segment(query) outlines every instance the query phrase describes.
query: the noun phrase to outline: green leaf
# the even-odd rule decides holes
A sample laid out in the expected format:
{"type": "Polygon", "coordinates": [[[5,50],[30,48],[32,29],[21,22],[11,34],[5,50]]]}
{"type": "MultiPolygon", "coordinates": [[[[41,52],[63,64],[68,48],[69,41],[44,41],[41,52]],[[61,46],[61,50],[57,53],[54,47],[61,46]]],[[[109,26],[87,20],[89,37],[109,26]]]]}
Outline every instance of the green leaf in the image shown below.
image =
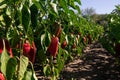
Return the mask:
{"type": "Polygon", "coordinates": [[[32,44],[32,41],[34,41],[34,37],[33,32],[31,27],[28,27],[27,33],[27,37],[31,44],[32,44]]]}
{"type": "Polygon", "coordinates": [[[23,79],[21,80],[38,80],[36,76],[35,77],[35,72],[33,70],[29,69],[27,69],[25,73],[25,75],[23,79]]]}
{"type": "Polygon", "coordinates": [[[42,62],[44,63],[46,61],[46,57],[45,52],[43,49],[40,49],[38,52],[38,59],[42,62]]]}
{"type": "Polygon", "coordinates": [[[51,2],[50,4],[53,11],[58,14],[57,5],[57,4],[51,2]]]}
{"type": "Polygon", "coordinates": [[[22,14],[19,9],[18,11],[16,11],[15,15],[14,13],[15,17],[14,15],[15,24],[16,26],[20,25],[20,22],[22,25],[22,16],[21,16],[22,14]]]}
{"type": "Polygon", "coordinates": [[[75,5],[74,0],[69,0],[69,6],[73,8],[75,8],[75,5]]]}
{"type": "Polygon", "coordinates": [[[81,0],[74,0],[80,5],[81,5],[81,0]]]}
{"type": "Polygon", "coordinates": [[[64,60],[66,61],[68,58],[69,54],[67,50],[64,50],[64,60]]]}
{"type": "Polygon", "coordinates": [[[35,74],[34,67],[33,69],[33,64],[31,64],[27,69],[24,75],[24,78],[21,80],[38,80],[35,74]]]}
{"type": "Polygon", "coordinates": [[[38,19],[37,20],[38,16],[38,9],[36,5],[34,4],[30,7],[31,15],[31,21],[33,29],[35,29],[37,27],[37,23],[38,19]]]}
{"type": "Polygon", "coordinates": [[[49,46],[49,45],[51,41],[50,34],[47,30],[45,36],[45,45],[48,46],[49,46]]]}
{"type": "Polygon", "coordinates": [[[81,11],[80,12],[80,8],[77,4],[75,7],[75,8],[78,12],[79,15],[81,11]]]}
{"type": "Polygon", "coordinates": [[[70,16],[72,23],[73,26],[76,22],[76,16],[74,11],[73,10],[69,10],[70,16]]]}
{"type": "Polygon", "coordinates": [[[58,77],[59,76],[59,72],[57,68],[53,67],[53,72],[54,78],[58,77]]]}
{"type": "Polygon", "coordinates": [[[12,21],[10,17],[8,15],[4,14],[3,16],[6,26],[6,27],[10,27],[12,21]]]}
{"type": "Polygon", "coordinates": [[[57,68],[59,73],[60,73],[64,66],[64,60],[59,60],[61,59],[57,60],[58,64],[57,62],[57,68]]]}
{"type": "Polygon", "coordinates": [[[16,29],[15,28],[12,34],[10,34],[12,39],[12,47],[17,47],[15,46],[19,43],[20,39],[16,29]]]}
{"type": "Polygon", "coordinates": [[[44,31],[46,32],[41,35],[41,40],[40,38],[41,42],[42,48],[44,50],[44,54],[46,51],[46,47],[48,47],[50,43],[51,38],[50,37],[50,33],[46,31],[44,31]]]}
{"type": "Polygon", "coordinates": [[[65,39],[66,35],[62,32],[60,36],[60,43],[61,43],[65,40],[67,39],[65,39]]]}
{"type": "Polygon", "coordinates": [[[2,3],[0,0],[0,9],[7,7],[6,6],[6,4],[5,6],[6,1],[2,1],[2,3]]]}
{"type": "Polygon", "coordinates": [[[51,73],[51,69],[49,65],[46,65],[43,69],[44,74],[47,76],[49,76],[51,73]]]}
{"type": "Polygon", "coordinates": [[[41,43],[43,50],[44,48],[45,44],[44,46],[45,40],[45,34],[42,34],[41,37],[41,43]]]}
{"type": "Polygon", "coordinates": [[[6,67],[7,67],[6,72],[6,74],[7,80],[11,80],[12,79],[14,74],[16,70],[17,62],[16,58],[10,58],[6,67]]]}
{"type": "Polygon", "coordinates": [[[49,13],[49,14],[53,16],[52,18],[56,18],[58,14],[56,13],[54,9],[51,5],[50,3],[49,6],[49,11],[48,9],[49,13]]]}
{"type": "Polygon", "coordinates": [[[61,8],[62,6],[64,10],[67,14],[68,12],[68,7],[66,1],[67,0],[60,0],[60,3],[59,1],[61,8]]]}
{"type": "Polygon", "coordinates": [[[4,48],[0,58],[0,69],[2,73],[6,76],[7,69],[7,65],[10,58],[10,56],[9,56],[7,51],[4,45],[4,48]]]}
{"type": "Polygon", "coordinates": [[[42,1],[39,1],[39,2],[35,0],[33,0],[33,3],[37,6],[38,10],[39,8],[41,12],[42,11],[43,14],[45,14],[47,10],[46,9],[43,4],[42,1]]]}
{"type": "Polygon", "coordinates": [[[28,58],[23,55],[21,55],[20,58],[20,63],[19,67],[20,65],[19,74],[18,78],[21,79],[23,78],[26,70],[27,70],[28,62],[29,61],[28,58]]]}
{"type": "Polygon", "coordinates": [[[82,51],[81,47],[77,47],[77,52],[80,57],[82,55],[82,51]]]}
{"type": "Polygon", "coordinates": [[[27,32],[27,30],[30,25],[30,12],[28,7],[24,5],[22,9],[22,24],[26,32],[27,32]]]}

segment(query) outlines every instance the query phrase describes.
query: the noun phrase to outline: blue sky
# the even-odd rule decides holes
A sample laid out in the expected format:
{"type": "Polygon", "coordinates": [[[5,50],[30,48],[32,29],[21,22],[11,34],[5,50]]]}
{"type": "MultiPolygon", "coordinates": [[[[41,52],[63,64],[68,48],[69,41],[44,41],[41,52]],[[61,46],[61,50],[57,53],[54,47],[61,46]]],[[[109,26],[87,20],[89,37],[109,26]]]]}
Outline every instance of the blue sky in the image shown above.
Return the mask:
{"type": "Polygon", "coordinates": [[[94,11],[99,14],[104,14],[108,13],[106,14],[110,13],[114,8],[115,10],[115,5],[120,4],[120,0],[81,0],[82,6],[81,4],[81,9],[91,8],[91,7],[96,10],[94,11]]]}

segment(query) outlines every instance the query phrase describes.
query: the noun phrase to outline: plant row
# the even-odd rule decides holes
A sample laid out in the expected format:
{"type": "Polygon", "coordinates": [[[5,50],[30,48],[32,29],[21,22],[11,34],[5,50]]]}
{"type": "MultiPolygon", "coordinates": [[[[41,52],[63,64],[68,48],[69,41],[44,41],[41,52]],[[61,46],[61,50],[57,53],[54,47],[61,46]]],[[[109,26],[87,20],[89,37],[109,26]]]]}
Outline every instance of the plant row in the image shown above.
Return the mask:
{"type": "Polygon", "coordinates": [[[40,65],[42,65],[44,75],[48,77],[53,80],[57,79],[65,64],[66,63],[70,60],[74,59],[74,56],[80,56],[82,53],[83,48],[88,44],[92,43],[92,41],[97,40],[98,40],[100,36],[103,32],[103,27],[96,24],[91,21],[89,21],[82,17],[79,6],[81,5],[80,0],[68,0],[70,1],[62,0],[27,0],[3,0],[5,1],[1,1],[0,6],[0,74],[1,72],[0,77],[2,80],[37,80],[34,69],[34,65],[36,62],[40,65]]]}

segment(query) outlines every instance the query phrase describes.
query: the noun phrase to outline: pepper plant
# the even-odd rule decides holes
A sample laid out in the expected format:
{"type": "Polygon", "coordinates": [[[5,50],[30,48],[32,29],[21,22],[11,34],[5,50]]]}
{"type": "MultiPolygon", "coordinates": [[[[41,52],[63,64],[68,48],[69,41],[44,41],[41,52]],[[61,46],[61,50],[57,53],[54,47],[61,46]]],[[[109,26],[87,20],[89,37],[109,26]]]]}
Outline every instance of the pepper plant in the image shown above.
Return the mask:
{"type": "Polygon", "coordinates": [[[119,29],[120,23],[120,5],[116,5],[116,9],[113,10],[108,16],[108,22],[109,22],[107,27],[105,28],[105,32],[103,37],[101,41],[103,45],[103,47],[107,49],[115,58],[116,56],[116,60],[119,61],[120,61],[120,53],[119,55],[120,51],[119,52],[120,48],[120,35],[119,37],[120,33],[120,27],[119,29]]]}
{"type": "Polygon", "coordinates": [[[9,44],[12,49],[13,58],[9,57],[9,51],[5,48],[9,47],[4,44],[4,48],[2,49],[2,53],[0,57],[0,70],[3,74],[6,80],[37,80],[34,69],[34,65],[37,61],[43,68],[43,72],[45,76],[50,77],[50,79],[55,80],[60,77],[59,76],[59,75],[63,68],[65,63],[71,59],[73,59],[75,55],[81,55],[82,51],[83,48],[89,43],[98,38],[103,31],[102,27],[99,26],[94,23],[89,21],[89,22],[84,18],[82,16],[80,10],[81,1],[79,0],[8,0],[2,0],[0,3],[0,38],[8,40],[9,44]],[[65,44],[63,47],[63,43],[65,44]]]}

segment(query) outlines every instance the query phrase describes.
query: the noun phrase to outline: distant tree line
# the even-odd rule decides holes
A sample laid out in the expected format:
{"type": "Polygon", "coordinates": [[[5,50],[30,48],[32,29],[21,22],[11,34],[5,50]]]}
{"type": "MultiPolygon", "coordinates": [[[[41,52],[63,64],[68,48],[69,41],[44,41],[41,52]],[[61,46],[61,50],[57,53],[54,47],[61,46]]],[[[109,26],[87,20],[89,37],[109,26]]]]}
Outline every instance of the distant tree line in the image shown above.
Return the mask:
{"type": "Polygon", "coordinates": [[[88,21],[92,21],[96,23],[97,24],[104,26],[107,26],[108,24],[108,14],[98,14],[96,13],[94,8],[87,8],[83,10],[81,10],[82,16],[88,20],[88,21]]]}

